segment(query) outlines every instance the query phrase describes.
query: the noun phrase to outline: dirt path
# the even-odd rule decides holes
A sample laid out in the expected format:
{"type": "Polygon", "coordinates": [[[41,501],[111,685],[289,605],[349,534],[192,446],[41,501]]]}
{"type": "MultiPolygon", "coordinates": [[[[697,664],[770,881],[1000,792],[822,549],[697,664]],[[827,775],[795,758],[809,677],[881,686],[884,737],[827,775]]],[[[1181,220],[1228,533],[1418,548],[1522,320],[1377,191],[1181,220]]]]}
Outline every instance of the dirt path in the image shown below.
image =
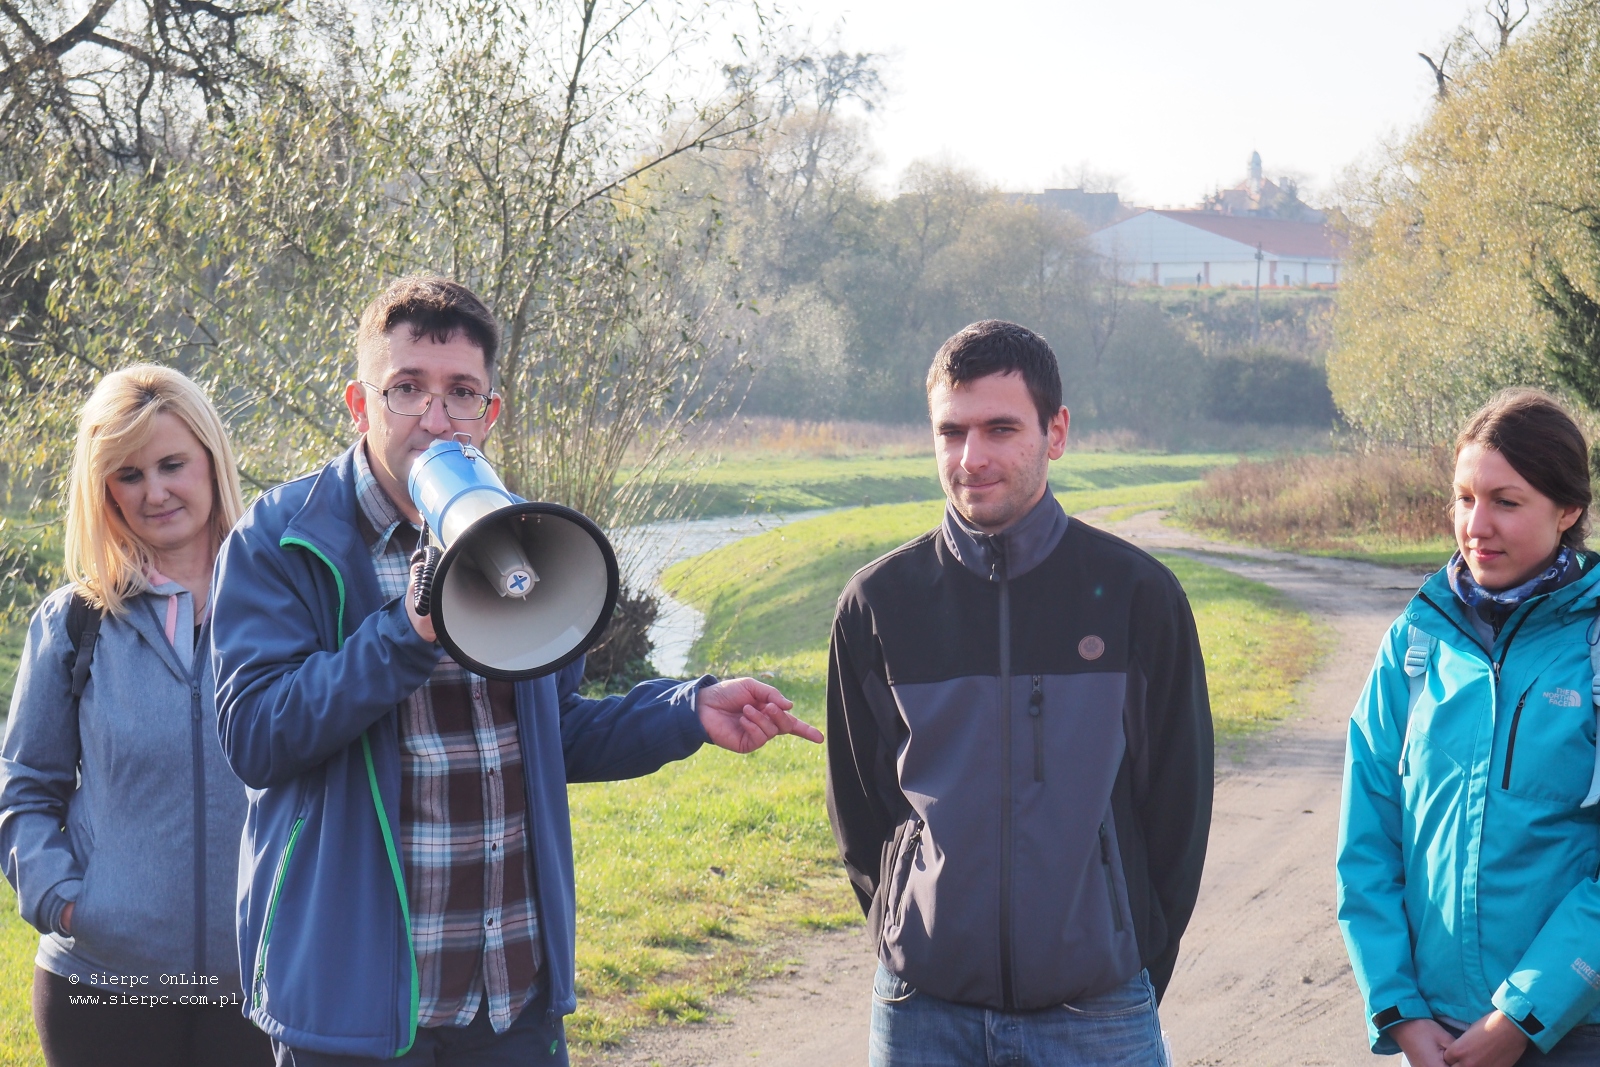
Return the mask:
{"type": "MultiPolygon", "coordinates": [[[[1383,633],[1416,587],[1417,577],[1395,569],[1221,545],[1160,525],[1160,513],[1149,513],[1104,527],[1148,548],[1181,552],[1283,590],[1332,632],[1331,652],[1305,685],[1303,714],[1267,736],[1219,754],[1214,821],[1201,896],[1161,1012],[1179,1067],[1376,1067],[1399,1060],[1373,1057],[1366,1048],[1360,1003],[1335,922],[1332,868],[1346,721],[1383,633]]],[[[873,954],[857,930],[793,942],[794,965],[787,973],[717,1002],[711,1024],[654,1028],[636,1035],[626,1048],[595,1061],[608,1067],[748,1067],[752,1064],[857,1067],[865,1063],[873,954]]]]}

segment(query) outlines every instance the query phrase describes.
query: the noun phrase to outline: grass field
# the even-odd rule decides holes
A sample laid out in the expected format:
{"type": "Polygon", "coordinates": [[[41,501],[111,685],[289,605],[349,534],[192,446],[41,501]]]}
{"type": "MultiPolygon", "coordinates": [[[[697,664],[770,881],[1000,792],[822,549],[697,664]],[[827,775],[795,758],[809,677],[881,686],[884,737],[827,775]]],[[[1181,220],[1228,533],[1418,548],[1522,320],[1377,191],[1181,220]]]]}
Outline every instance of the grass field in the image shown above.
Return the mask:
{"type": "MultiPolygon", "coordinates": [[[[829,507],[859,506],[939,499],[941,492],[931,452],[925,455],[804,456],[775,452],[731,456],[716,466],[690,472],[685,492],[696,514],[716,516],[763,512],[787,512],[829,507]]],[[[1208,469],[1234,461],[1232,456],[1201,454],[1185,455],[1069,452],[1051,466],[1051,484],[1058,490],[1079,490],[1199,479],[1208,469]]]]}
{"type": "Polygon", "coordinates": [[[40,1051],[31,1016],[31,982],[39,935],[21,919],[14,894],[9,885],[0,879],[0,1067],[43,1067],[44,1061],[40,1051]]]}

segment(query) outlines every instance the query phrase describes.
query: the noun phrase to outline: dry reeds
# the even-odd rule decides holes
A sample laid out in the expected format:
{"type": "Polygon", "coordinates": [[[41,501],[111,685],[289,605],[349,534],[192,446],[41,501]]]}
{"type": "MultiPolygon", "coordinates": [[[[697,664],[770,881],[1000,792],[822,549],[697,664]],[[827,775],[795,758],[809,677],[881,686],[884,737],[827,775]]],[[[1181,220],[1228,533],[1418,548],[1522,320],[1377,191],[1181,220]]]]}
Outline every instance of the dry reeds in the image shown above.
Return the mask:
{"type": "Polygon", "coordinates": [[[926,423],[910,424],[883,424],[848,420],[816,421],[755,417],[739,417],[719,424],[707,424],[703,431],[707,443],[724,452],[777,452],[808,456],[847,456],[867,453],[896,454],[930,451],[931,431],[926,423]]]}
{"type": "Polygon", "coordinates": [[[1452,457],[1446,449],[1426,454],[1388,450],[1360,454],[1299,456],[1268,461],[1246,461],[1213,470],[1182,507],[1181,516],[1190,523],[1258,543],[1297,548],[1346,548],[1354,538],[1374,536],[1400,542],[1424,541],[1451,533],[1447,509],[1451,498],[1452,457]]]}

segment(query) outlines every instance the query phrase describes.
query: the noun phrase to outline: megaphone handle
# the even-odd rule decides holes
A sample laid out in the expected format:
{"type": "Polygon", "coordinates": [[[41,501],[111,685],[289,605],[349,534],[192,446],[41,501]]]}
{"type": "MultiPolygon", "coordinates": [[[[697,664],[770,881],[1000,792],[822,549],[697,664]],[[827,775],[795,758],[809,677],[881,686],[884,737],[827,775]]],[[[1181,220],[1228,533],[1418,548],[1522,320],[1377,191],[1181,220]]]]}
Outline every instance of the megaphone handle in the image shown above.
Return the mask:
{"type": "Polygon", "coordinates": [[[443,553],[436,547],[430,544],[419,548],[412,555],[410,562],[414,565],[420,562],[422,566],[414,591],[414,606],[417,616],[427,617],[430,613],[435,572],[443,553]]]}

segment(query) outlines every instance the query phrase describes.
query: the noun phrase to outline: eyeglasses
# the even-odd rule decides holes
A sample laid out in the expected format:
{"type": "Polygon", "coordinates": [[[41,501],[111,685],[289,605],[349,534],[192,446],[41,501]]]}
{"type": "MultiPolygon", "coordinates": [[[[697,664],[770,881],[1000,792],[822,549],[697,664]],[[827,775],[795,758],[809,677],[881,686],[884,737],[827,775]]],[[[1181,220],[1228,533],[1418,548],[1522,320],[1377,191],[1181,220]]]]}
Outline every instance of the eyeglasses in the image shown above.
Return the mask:
{"type": "Polygon", "coordinates": [[[361,380],[362,385],[379,392],[390,412],[405,416],[423,416],[436,398],[443,400],[445,416],[456,421],[473,421],[484,418],[493,396],[478,393],[463,386],[453,388],[444,393],[436,393],[422,389],[411,383],[402,383],[385,390],[372,383],[361,380]]]}

